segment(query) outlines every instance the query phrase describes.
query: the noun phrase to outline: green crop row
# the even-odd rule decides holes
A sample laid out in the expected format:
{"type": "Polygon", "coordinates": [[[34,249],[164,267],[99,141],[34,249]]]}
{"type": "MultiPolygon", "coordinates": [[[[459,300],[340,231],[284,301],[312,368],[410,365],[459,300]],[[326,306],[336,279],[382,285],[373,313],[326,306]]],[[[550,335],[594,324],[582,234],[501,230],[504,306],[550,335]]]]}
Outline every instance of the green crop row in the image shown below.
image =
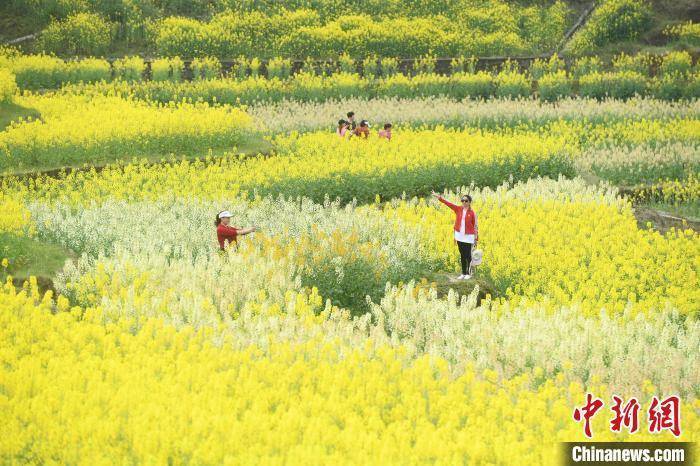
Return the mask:
{"type": "Polygon", "coordinates": [[[386,78],[368,79],[355,74],[341,73],[330,76],[319,76],[301,73],[285,80],[274,78],[218,79],[183,82],[158,81],[131,83],[120,81],[65,87],[62,92],[71,94],[108,95],[114,94],[129,95],[141,100],[164,103],[185,101],[235,105],[290,100],[322,102],[333,99],[391,97],[407,98],[433,96],[445,96],[456,99],[478,99],[495,97],[516,98],[534,95],[551,102],[563,97],[577,95],[583,97],[602,99],[609,97],[625,99],[635,96],[651,96],[666,100],[692,99],[700,96],[700,73],[687,76],[678,74],[650,79],[634,72],[592,73],[575,80],[563,71],[542,76],[536,84],[525,74],[513,72],[502,72],[494,75],[486,72],[458,73],[451,75],[425,74],[409,77],[400,74],[386,78]]]}
{"type": "MultiPolygon", "coordinates": [[[[293,64],[291,60],[279,57],[263,61],[256,57],[249,59],[239,56],[225,72],[220,61],[213,57],[201,56],[187,63],[179,57],[165,57],[152,60],[149,74],[147,62],[139,57],[123,57],[110,64],[107,60],[95,58],[65,61],[51,55],[22,55],[0,51],[0,67],[9,68],[16,76],[20,89],[45,89],[56,88],[67,83],[107,81],[117,77],[129,81],[139,81],[146,80],[179,82],[186,78],[195,80],[216,78],[223,75],[238,79],[263,76],[284,79],[292,75],[293,64]]],[[[663,56],[656,57],[644,53],[632,56],[621,54],[615,57],[609,64],[604,64],[598,57],[582,57],[567,63],[555,54],[549,59],[535,59],[526,71],[522,71],[513,61],[506,61],[500,67],[502,84],[510,85],[514,81],[522,82],[523,78],[515,77],[515,73],[527,73],[528,79],[539,80],[545,75],[549,75],[544,86],[555,85],[558,93],[566,94],[566,88],[561,81],[568,80],[568,76],[560,72],[566,72],[575,78],[596,73],[634,72],[648,78],[655,69],[657,77],[668,79],[697,73],[698,67],[688,52],[673,52],[663,56]]],[[[361,70],[365,78],[393,77],[401,73],[411,76],[436,74],[436,57],[429,55],[420,56],[401,70],[398,58],[385,57],[380,59],[375,56],[356,61],[349,54],[341,54],[337,60],[321,61],[309,59],[304,61],[299,72],[303,73],[330,76],[339,73],[356,73],[361,70]]],[[[477,59],[462,56],[451,60],[449,74],[475,74],[477,59]]],[[[395,78],[397,83],[402,79],[395,78]]]]}

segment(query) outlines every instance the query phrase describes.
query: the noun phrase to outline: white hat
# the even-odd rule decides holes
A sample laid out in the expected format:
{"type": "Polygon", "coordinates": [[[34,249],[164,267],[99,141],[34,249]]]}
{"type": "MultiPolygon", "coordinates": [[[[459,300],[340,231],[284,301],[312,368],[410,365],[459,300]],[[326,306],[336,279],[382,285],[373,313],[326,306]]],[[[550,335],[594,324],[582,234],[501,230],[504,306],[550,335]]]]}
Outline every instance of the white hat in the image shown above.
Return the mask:
{"type": "Polygon", "coordinates": [[[471,265],[480,265],[482,261],[483,251],[481,250],[474,250],[472,253],[472,258],[471,265]]]}
{"type": "Polygon", "coordinates": [[[223,218],[231,218],[232,216],[230,212],[225,210],[226,211],[223,211],[218,214],[218,218],[222,219],[223,218]]]}

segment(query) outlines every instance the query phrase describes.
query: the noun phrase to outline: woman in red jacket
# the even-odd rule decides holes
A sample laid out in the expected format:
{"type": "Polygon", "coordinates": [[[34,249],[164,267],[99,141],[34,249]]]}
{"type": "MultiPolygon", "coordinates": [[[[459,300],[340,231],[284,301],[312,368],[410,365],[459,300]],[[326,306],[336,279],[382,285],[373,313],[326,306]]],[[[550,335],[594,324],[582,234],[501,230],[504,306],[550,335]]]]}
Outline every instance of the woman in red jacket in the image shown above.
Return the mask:
{"type": "Polygon", "coordinates": [[[246,235],[257,230],[255,227],[243,228],[238,228],[230,226],[229,227],[231,216],[230,212],[226,211],[222,211],[217,214],[215,222],[217,229],[217,237],[221,250],[225,250],[227,245],[237,243],[237,237],[240,235],[246,235]]]}
{"type": "Polygon", "coordinates": [[[478,225],[476,213],[471,208],[472,197],[464,194],[461,198],[461,206],[456,205],[451,203],[433,191],[432,195],[455,212],[454,235],[460,253],[462,274],[457,278],[467,280],[472,277],[468,273],[468,269],[471,262],[472,247],[476,247],[478,240],[478,225]]]}

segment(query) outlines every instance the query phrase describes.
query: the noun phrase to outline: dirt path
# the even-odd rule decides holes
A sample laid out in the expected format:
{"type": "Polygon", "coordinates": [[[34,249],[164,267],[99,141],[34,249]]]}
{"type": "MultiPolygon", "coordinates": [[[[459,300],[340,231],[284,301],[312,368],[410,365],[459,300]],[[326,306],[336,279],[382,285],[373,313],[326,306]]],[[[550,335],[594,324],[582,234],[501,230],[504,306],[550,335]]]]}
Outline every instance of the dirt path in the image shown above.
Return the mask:
{"type": "Polygon", "coordinates": [[[634,212],[639,228],[648,228],[648,223],[651,223],[653,229],[657,230],[663,234],[672,228],[679,229],[691,229],[700,233],[700,220],[690,219],[673,215],[669,213],[650,208],[642,205],[638,205],[634,207],[634,212]]]}
{"type": "MultiPolygon", "coordinates": [[[[618,192],[620,196],[628,199],[633,203],[633,210],[639,229],[648,229],[651,222],[651,228],[663,233],[665,233],[672,228],[679,229],[691,229],[700,233],[700,219],[687,218],[667,212],[649,207],[636,201],[640,198],[650,198],[658,188],[653,186],[617,186],[618,192]]],[[[600,186],[603,180],[592,173],[583,172],[578,175],[585,180],[588,184],[595,186],[600,186]]]]}
{"type": "Polygon", "coordinates": [[[479,289],[477,297],[477,306],[489,294],[492,298],[500,296],[499,295],[493,284],[485,277],[483,273],[477,270],[474,276],[469,280],[460,280],[456,279],[457,273],[451,273],[439,272],[430,274],[424,278],[429,282],[426,284],[418,284],[417,288],[429,289],[434,287],[439,298],[443,298],[447,296],[450,290],[457,292],[461,296],[465,296],[470,294],[478,284],[479,289]]]}

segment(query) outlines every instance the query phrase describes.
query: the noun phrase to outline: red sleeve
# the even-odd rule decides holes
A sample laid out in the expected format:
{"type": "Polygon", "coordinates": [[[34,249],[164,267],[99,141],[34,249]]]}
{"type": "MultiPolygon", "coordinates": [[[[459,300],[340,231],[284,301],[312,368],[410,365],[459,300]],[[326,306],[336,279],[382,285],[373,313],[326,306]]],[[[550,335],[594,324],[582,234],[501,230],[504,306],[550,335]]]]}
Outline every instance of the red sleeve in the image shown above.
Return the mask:
{"type": "Polygon", "coordinates": [[[447,206],[451,209],[456,212],[459,207],[456,205],[448,201],[441,196],[437,198],[439,199],[438,200],[447,206]]]}

